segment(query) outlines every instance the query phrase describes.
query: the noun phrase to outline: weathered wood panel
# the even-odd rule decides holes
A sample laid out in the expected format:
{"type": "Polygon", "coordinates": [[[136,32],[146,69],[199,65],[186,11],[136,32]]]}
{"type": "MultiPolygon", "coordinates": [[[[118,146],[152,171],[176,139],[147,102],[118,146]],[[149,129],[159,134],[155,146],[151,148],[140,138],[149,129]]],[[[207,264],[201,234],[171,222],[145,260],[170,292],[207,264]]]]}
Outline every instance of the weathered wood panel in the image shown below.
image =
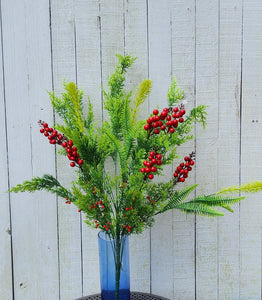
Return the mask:
{"type": "MultiPolygon", "coordinates": [[[[37,124],[38,119],[53,115],[52,111],[48,105],[48,96],[44,89],[39,89],[39,84],[44,85],[46,89],[51,88],[51,67],[49,21],[49,6],[47,1],[20,1],[15,4],[9,1],[2,1],[4,71],[7,121],[9,179],[12,186],[26,179],[46,173],[54,173],[54,150],[44,143],[37,124]]],[[[22,194],[10,194],[11,205],[14,276],[13,288],[15,299],[59,299],[59,285],[58,276],[56,202],[55,197],[43,193],[34,195],[22,194]]]]}
{"type": "MultiPolygon", "coordinates": [[[[155,108],[160,110],[167,106],[167,91],[171,82],[171,18],[170,1],[164,1],[158,2],[148,1],[148,37],[149,77],[152,81],[153,85],[149,103],[149,109],[150,115],[155,108]]],[[[169,298],[173,298],[173,268],[170,262],[173,260],[172,219],[173,213],[171,211],[157,217],[154,226],[151,230],[151,292],[169,298]]],[[[169,179],[172,175],[172,167],[165,168],[166,178],[169,179]]]]}
{"type": "MultiPolygon", "coordinates": [[[[198,1],[196,4],[196,105],[204,104],[208,106],[207,110],[208,114],[207,128],[204,131],[197,125],[196,136],[196,179],[199,184],[197,191],[198,194],[210,194],[215,192],[217,188],[217,152],[219,131],[218,120],[218,48],[218,44],[219,38],[218,34],[219,14],[218,8],[219,1],[198,1]]],[[[218,258],[217,254],[218,222],[217,218],[212,219],[210,218],[196,217],[196,298],[217,299],[218,286],[217,284],[218,278],[218,258]]]]}
{"type": "MultiPolygon", "coordinates": [[[[187,1],[174,1],[172,4],[172,75],[176,77],[178,84],[184,91],[185,107],[187,112],[195,106],[195,16],[195,0],[189,0],[187,1]]],[[[181,212],[174,211],[173,224],[173,241],[174,245],[173,264],[174,283],[173,299],[195,299],[195,216],[187,215],[181,212]]],[[[179,163],[183,161],[184,156],[189,154],[195,151],[195,141],[193,140],[181,146],[177,153],[181,158],[176,160],[173,167],[176,168],[179,163]]],[[[194,167],[185,184],[195,184],[195,168],[194,167]]],[[[178,185],[177,188],[182,187],[178,185]]]]}
{"type": "MultiPolygon", "coordinates": [[[[218,121],[219,127],[218,152],[217,158],[218,164],[217,182],[218,188],[222,188],[226,186],[238,184],[240,171],[239,161],[240,153],[239,149],[240,145],[240,120],[241,70],[242,6],[238,1],[220,1],[219,42],[219,66],[218,85],[219,117],[218,121]]],[[[234,205],[234,216],[230,213],[226,213],[225,217],[218,219],[218,291],[217,295],[218,299],[239,299],[239,272],[240,268],[239,263],[239,205],[234,205]]]]}
{"type": "MultiPolygon", "coordinates": [[[[262,45],[260,32],[262,28],[262,6],[260,1],[243,1],[243,58],[242,81],[241,134],[241,181],[246,182],[247,180],[261,178],[261,157],[262,141],[261,137],[262,127],[262,122],[261,118],[262,112],[261,102],[262,94],[261,82],[262,76],[261,70],[262,66],[262,45]]],[[[251,299],[261,299],[261,229],[262,221],[261,216],[262,204],[261,195],[256,195],[248,196],[248,201],[243,201],[240,205],[240,299],[250,298],[251,299]]]]}
{"type": "Polygon", "coordinates": [[[0,204],[1,208],[0,217],[0,239],[1,243],[0,252],[0,285],[1,297],[8,300],[11,300],[13,295],[12,288],[13,283],[12,280],[12,246],[11,233],[10,210],[9,194],[6,192],[9,188],[8,167],[7,141],[6,122],[6,107],[5,88],[4,86],[5,82],[4,77],[2,45],[2,15],[0,15],[0,21],[1,19],[0,28],[1,35],[0,56],[0,104],[1,108],[0,113],[1,126],[0,137],[0,153],[2,154],[0,157],[0,179],[0,204]]]}
{"type": "MultiPolygon", "coordinates": [[[[71,205],[66,205],[64,199],[58,198],[58,234],[59,250],[58,254],[59,258],[60,299],[74,299],[82,295],[82,255],[81,232],[81,217],[76,207],[71,205]]],[[[63,0],[61,1],[51,1],[51,24],[52,46],[53,83],[53,87],[56,94],[59,94],[63,88],[63,80],[77,82],[76,47],[75,8],[75,1],[71,0],[63,0]]],[[[59,181],[66,186],[70,186],[70,183],[74,175],[74,170],[69,165],[67,158],[57,155],[57,176],[59,181]]],[[[59,122],[58,116],[55,121],[59,122]]]]}
{"type": "MultiPolygon", "coordinates": [[[[140,30],[140,28],[147,28],[147,2],[138,0],[132,1],[125,0],[124,5],[124,49],[125,53],[137,58],[131,70],[127,75],[127,90],[134,89],[143,79],[148,78],[148,34],[147,30],[140,30]]],[[[136,236],[132,236],[130,239],[130,255],[131,289],[137,291],[146,292],[150,292],[150,230],[146,230],[143,234],[136,236]]],[[[146,118],[149,114],[149,102],[148,98],[141,107],[139,118],[146,118]]]]}

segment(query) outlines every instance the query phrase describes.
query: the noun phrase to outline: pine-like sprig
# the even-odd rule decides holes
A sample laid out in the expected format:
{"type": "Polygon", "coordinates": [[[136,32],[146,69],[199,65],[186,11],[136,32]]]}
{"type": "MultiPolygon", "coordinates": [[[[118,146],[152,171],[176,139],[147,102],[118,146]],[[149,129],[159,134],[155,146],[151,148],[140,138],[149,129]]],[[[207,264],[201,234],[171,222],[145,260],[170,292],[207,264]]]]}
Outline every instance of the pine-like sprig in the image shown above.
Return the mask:
{"type": "Polygon", "coordinates": [[[37,191],[45,190],[52,193],[56,194],[61,197],[64,198],[69,198],[71,202],[72,201],[75,201],[75,198],[71,192],[60,184],[58,180],[51,175],[46,174],[41,177],[35,177],[33,178],[29,181],[25,181],[21,184],[16,185],[16,186],[12,188],[8,191],[17,193],[20,192],[29,192],[31,193],[37,191]]]}

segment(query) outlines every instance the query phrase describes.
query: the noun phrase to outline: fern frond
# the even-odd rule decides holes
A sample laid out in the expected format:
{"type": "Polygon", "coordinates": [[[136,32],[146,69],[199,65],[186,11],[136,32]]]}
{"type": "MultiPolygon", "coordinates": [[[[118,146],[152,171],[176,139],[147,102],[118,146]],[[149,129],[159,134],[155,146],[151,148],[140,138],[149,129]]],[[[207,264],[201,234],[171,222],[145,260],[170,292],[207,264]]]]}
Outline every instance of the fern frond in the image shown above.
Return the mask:
{"type": "Polygon", "coordinates": [[[181,202],[185,201],[191,192],[196,189],[197,185],[197,184],[189,186],[188,186],[183,189],[179,191],[176,191],[171,199],[160,211],[155,214],[157,214],[162,213],[168,210],[172,209],[177,208],[177,206],[181,204],[181,202]]]}
{"type": "Polygon", "coordinates": [[[246,198],[244,197],[237,197],[231,198],[233,197],[227,197],[219,195],[201,195],[191,200],[190,203],[201,203],[205,204],[209,206],[221,206],[221,207],[235,204],[235,203],[239,202],[244,199],[246,198]]]}
{"type": "Polygon", "coordinates": [[[187,203],[182,203],[177,205],[175,208],[187,213],[203,215],[208,216],[224,216],[224,214],[214,209],[209,206],[202,203],[198,203],[186,202],[187,203]]]}

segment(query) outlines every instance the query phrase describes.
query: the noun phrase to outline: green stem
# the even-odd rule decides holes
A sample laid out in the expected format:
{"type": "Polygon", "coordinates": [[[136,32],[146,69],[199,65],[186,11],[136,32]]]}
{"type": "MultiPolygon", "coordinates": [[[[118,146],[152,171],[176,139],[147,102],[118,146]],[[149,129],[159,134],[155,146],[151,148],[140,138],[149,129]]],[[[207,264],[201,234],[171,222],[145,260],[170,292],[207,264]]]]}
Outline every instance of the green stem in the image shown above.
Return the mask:
{"type": "Polygon", "coordinates": [[[121,264],[121,254],[120,256],[121,250],[121,241],[120,236],[121,235],[117,234],[115,244],[115,300],[118,300],[119,298],[119,290],[120,282],[121,264]]]}

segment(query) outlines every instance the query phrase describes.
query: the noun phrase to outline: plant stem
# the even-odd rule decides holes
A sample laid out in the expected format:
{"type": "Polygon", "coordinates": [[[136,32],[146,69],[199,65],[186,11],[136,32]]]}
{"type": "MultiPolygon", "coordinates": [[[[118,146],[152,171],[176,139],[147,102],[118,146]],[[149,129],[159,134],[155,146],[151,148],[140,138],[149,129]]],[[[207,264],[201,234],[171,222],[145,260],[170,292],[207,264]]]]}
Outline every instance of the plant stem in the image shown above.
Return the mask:
{"type": "Polygon", "coordinates": [[[116,237],[115,252],[116,252],[115,255],[115,300],[118,300],[119,298],[119,291],[120,281],[121,263],[121,254],[120,256],[121,248],[121,241],[120,236],[118,233],[116,237]]]}

